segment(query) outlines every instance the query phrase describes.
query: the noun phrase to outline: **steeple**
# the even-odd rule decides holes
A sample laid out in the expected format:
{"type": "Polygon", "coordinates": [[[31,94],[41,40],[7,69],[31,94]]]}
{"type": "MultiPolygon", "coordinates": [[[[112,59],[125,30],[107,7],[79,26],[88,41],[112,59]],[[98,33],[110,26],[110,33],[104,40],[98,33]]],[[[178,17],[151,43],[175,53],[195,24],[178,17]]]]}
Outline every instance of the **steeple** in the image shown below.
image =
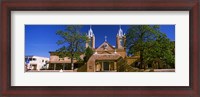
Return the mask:
{"type": "Polygon", "coordinates": [[[125,35],[123,32],[122,27],[121,29],[121,25],[120,24],[119,28],[116,38],[116,45],[117,49],[125,49],[126,36],[125,35]]]}
{"type": "Polygon", "coordinates": [[[94,36],[91,24],[90,26],[90,29],[88,31],[88,37],[90,38],[94,36]]]}
{"type": "Polygon", "coordinates": [[[90,27],[88,31],[87,38],[88,36],[88,42],[86,42],[86,47],[88,47],[88,46],[92,48],[95,48],[95,36],[92,29],[92,28],[91,24],[90,27]]]}
{"type": "Polygon", "coordinates": [[[123,31],[121,28],[121,26],[120,24],[117,36],[122,37],[124,36],[123,31]]]}

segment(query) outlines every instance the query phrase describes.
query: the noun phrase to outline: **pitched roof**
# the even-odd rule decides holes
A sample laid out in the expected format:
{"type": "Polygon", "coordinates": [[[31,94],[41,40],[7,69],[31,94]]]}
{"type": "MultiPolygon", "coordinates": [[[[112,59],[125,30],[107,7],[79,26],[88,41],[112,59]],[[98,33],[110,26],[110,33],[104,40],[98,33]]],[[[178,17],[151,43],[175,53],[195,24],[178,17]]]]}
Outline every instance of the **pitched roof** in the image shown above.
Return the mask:
{"type": "Polygon", "coordinates": [[[114,50],[115,48],[106,41],[104,42],[96,49],[97,51],[100,50],[108,49],[109,50],[114,50]]]}

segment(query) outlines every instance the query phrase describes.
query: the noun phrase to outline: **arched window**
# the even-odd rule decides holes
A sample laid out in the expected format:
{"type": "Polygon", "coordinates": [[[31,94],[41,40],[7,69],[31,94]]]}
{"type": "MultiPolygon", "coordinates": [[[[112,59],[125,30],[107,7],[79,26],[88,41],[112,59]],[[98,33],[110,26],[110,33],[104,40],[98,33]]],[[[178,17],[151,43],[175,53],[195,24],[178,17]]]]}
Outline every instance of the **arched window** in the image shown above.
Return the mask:
{"type": "Polygon", "coordinates": [[[124,46],[124,42],[121,38],[120,40],[120,45],[123,46],[124,46]]]}

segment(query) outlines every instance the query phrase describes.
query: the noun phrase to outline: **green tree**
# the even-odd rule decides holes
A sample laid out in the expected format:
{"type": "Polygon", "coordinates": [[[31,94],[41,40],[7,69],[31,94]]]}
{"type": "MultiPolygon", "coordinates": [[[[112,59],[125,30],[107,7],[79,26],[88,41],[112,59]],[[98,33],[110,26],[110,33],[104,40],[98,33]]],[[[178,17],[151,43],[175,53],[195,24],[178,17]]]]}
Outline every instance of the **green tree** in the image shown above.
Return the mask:
{"type": "Polygon", "coordinates": [[[159,26],[155,25],[134,25],[129,27],[128,32],[126,35],[127,39],[127,45],[126,45],[128,49],[128,54],[132,54],[137,53],[139,52],[140,58],[140,68],[144,68],[145,70],[146,65],[158,59],[161,60],[166,63],[173,63],[174,58],[172,53],[172,49],[173,47],[170,41],[164,33],[160,32],[159,26]]]}
{"type": "Polygon", "coordinates": [[[58,43],[56,44],[61,45],[63,46],[57,50],[56,51],[61,58],[68,57],[71,59],[71,68],[73,71],[74,67],[74,59],[77,60],[81,60],[80,55],[83,54],[85,46],[85,42],[87,38],[84,34],[80,32],[81,26],[77,25],[70,25],[72,26],[67,26],[66,31],[61,31],[61,30],[56,32],[56,34],[60,36],[62,38],[56,42],[58,43]]]}
{"type": "Polygon", "coordinates": [[[151,44],[146,43],[148,44],[146,45],[150,48],[148,49],[146,49],[145,52],[144,56],[145,62],[146,63],[148,64],[150,62],[160,62],[160,64],[170,65],[170,67],[174,67],[175,59],[175,54],[174,52],[175,46],[174,42],[171,42],[170,39],[167,38],[166,34],[162,33],[160,33],[156,39],[156,40],[151,42],[151,44]]]}
{"type": "Polygon", "coordinates": [[[86,63],[93,54],[94,53],[92,49],[89,47],[87,47],[85,51],[84,62],[86,63]]]}

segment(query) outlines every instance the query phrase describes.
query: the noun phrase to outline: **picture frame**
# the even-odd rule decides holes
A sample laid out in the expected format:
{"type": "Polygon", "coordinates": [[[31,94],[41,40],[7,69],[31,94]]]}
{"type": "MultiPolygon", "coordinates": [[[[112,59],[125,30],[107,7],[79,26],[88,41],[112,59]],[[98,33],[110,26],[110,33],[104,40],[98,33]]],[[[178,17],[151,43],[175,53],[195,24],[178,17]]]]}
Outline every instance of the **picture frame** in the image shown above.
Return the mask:
{"type": "Polygon", "coordinates": [[[1,74],[0,80],[1,82],[1,92],[0,96],[4,97],[17,96],[39,96],[43,97],[52,96],[109,96],[118,96],[147,97],[168,97],[166,96],[175,97],[200,97],[200,77],[199,54],[199,33],[198,35],[199,29],[199,0],[170,0],[166,1],[154,0],[115,0],[117,1],[109,0],[85,0],[83,4],[83,0],[58,0],[60,1],[54,0],[49,1],[45,0],[35,0],[37,1],[30,0],[26,1],[22,0],[12,0],[6,1],[1,1],[1,23],[0,30],[1,28],[0,39],[1,46],[0,50],[1,74]],[[11,86],[11,58],[14,56],[11,56],[11,50],[14,49],[11,45],[11,11],[190,11],[189,15],[190,19],[189,18],[190,31],[189,29],[190,37],[189,43],[190,49],[190,53],[189,62],[190,60],[189,77],[190,81],[189,86],[11,86]]]}

